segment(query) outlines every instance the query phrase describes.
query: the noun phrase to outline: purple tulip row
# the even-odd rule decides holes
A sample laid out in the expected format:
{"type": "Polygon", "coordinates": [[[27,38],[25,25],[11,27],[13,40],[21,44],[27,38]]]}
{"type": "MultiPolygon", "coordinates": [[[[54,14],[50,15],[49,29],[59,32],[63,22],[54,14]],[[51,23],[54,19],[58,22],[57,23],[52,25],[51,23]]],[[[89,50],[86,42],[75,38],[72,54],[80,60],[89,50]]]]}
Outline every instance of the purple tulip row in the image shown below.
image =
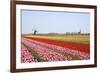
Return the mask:
{"type": "MultiPolygon", "coordinates": [[[[86,60],[90,59],[90,55],[86,53],[78,51],[79,50],[75,50],[67,48],[66,48],[59,46],[49,44],[37,41],[24,38],[24,40],[26,40],[32,43],[35,43],[39,45],[44,46],[53,50],[55,50],[59,51],[63,53],[69,54],[73,56],[75,56],[81,59],[82,60],[86,60]]],[[[82,49],[84,49],[83,47],[82,49]]]]}
{"type": "Polygon", "coordinates": [[[36,51],[39,56],[40,57],[46,61],[50,61],[48,62],[53,61],[67,61],[72,59],[72,57],[68,57],[70,56],[66,57],[63,55],[59,53],[49,49],[50,48],[45,47],[35,43],[31,42],[24,38],[22,38],[22,42],[25,44],[27,45],[25,46],[28,46],[32,48],[33,51],[34,49],[35,53],[36,51]]]}
{"type": "Polygon", "coordinates": [[[22,63],[26,63],[37,62],[37,61],[31,54],[25,46],[21,44],[21,61],[22,63]]]}

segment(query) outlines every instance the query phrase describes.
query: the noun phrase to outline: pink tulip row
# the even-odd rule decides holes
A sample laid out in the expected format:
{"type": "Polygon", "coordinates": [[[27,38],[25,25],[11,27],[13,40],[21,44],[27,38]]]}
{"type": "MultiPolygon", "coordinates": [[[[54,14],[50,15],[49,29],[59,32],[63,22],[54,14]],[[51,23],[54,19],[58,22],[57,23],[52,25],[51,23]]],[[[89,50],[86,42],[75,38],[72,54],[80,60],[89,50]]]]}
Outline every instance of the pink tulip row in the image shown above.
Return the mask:
{"type": "Polygon", "coordinates": [[[35,43],[29,41],[25,38],[22,38],[22,42],[26,45],[30,47],[36,52],[37,52],[37,53],[39,56],[40,57],[46,61],[66,61],[67,59],[67,61],[72,59],[72,57],[68,57],[70,56],[66,57],[63,55],[59,53],[49,49],[49,48],[39,45],[35,43]]]}
{"type": "Polygon", "coordinates": [[[21,61],[22,63],[26,63],[37,62],[37,61],[31,54],[28,50],[24,45],[21,45],[21,61]]]}
{"type": "MultiPolygon", "coordinates": [[[[41,42],[39,42],[37,41],[24,38],[26,40],[32,43],[35,43],[39,45],[47,47],[54,50],[60,51],[60,52],[72,55],[78,57],[82,60],[86,60],[90,59],[90,55],[86,53],[78,51],[79,50],[75,50],[67,48],[66,48],[59,46],[49,44],[41,42]]],[[[84,49],[84,48],[83,47],[83,49],[84,49]]]]}

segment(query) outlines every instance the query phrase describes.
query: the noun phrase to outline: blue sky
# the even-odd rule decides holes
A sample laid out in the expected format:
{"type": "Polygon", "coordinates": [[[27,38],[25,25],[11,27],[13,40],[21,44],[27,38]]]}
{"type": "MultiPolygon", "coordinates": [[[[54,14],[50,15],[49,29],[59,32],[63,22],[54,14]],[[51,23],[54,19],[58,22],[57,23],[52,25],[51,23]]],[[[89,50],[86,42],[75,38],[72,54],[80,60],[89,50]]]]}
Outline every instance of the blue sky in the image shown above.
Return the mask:
{"type": "Polygon", "coordinates": [[[90,13],[71,12],[63,11],[64,12],[58,11],[57,12],[55,11],[56,12],[52,11],[34,10],[21,10],[21,18],[22,30],[22,34],[26,34],[33,33],[35,29],[39,32],[37,33],[58,33],[73,32],[77,32],[81,30],[82,33],[89,33],[90,31],[90,13]]]}

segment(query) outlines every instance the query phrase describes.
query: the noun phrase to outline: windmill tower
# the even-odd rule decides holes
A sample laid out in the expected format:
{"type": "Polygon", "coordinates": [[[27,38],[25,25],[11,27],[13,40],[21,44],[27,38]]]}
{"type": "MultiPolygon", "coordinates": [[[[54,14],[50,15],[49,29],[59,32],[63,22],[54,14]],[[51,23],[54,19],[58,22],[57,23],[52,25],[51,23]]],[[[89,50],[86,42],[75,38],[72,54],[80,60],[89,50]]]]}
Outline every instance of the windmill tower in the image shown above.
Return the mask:
{"type": "Polygon", "coordinates": [[[37,34],[37,30],[35,29],[33,34],[36,35],[37,34]]]}
{"type": "Polygon", "coordinates": [[[36,28],[32,29],[33,33],[33,35],[36,35],[37,33],[38,32],[36,27],[34,26],[36,28]],[[34,29],[35,29],[35,30],[34,31],[34,29]]]}

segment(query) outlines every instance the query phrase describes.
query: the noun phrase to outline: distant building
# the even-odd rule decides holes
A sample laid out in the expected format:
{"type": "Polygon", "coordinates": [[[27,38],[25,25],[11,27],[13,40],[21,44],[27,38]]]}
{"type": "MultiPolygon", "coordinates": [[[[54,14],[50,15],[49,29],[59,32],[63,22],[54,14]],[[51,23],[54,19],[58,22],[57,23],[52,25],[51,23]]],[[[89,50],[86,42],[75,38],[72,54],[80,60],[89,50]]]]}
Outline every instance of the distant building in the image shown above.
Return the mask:
{"type": "Polygon", "coordinates": [[[80,34],[81,34],[81,30],[77,33],[80,34]]]}

